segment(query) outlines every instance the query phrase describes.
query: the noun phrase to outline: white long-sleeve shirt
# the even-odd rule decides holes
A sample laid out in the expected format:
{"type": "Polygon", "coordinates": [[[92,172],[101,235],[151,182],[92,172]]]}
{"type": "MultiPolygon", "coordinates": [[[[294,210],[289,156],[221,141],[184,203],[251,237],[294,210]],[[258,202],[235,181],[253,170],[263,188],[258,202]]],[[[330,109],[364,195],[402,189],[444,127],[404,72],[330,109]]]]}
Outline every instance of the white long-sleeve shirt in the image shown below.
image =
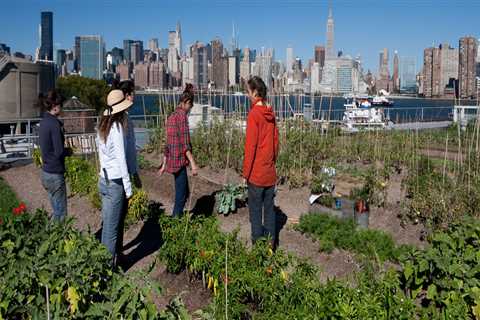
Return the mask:
{"type": "Polygon", "coordinates": [[[131,145],[131,136],[129,139],[129,134],[124,135],[123,128],[120,124],[113,124],[105,142],[97,135],[97,141],[99,153],[100,167],[100,176],[106,178],[104,175],[104,170],[105,168],[109,180],[122,178],[125,193],[128,198],[132,196],[132,188],[130,178],[130,174],[133,174],[137,172],[136,163],[136,150],[134,155],[127,151],[127,146],[131,145]],[[135,162],[131,160],[135,158],[135,162]],[[130,162],[128,165],[126,161],[130,162]],[[127,158],[127,152],[129,155],[127,158]]]}

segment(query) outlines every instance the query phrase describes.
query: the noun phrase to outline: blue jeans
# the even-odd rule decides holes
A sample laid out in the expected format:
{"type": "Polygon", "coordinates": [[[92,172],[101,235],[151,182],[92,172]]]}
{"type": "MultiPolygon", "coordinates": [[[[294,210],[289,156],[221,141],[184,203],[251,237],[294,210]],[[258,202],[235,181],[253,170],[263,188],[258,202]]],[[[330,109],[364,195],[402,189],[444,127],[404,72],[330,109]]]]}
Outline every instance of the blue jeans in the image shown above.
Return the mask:
{"type": "Polygon", "coordinates": [[[42,170],[41,177],[41,181],[43,186],[48,193],[49,198],[53,211],[52,219],[58,221],[64,220],[67,214],[67,193],[66,189],[65,178],[63,174],[55,174],[46,172],[42,170]]]}
{"type": "Polygon", "coordinates": [[[104,178],[99,178],[99,190],[102,201],[102,220],[103,224],[102,229],[102,236],[101,241],[112,255],[114,262],[120,248],[124,244],[118,244],[121,240],[123,243],[123,222],[125,218],[126,202],[126,196],[124,190],[122,179],[112,179],[107,182],[104,178]]]}
{"type": "Polygon", "coordinates": [[[252,242],[255,243],[259,238],[269,236],[271,237],[274,247],[277,242],[276,235],[277,237],[276,228],[276,218],[274,208],[274,202],[275,186],[267,187],[261,187],[248,183],[248,204],[250,217],[252,242]]]}
{"type": "Polygon", "coordinates": [[[184,167],[174,174],[175,186],[175,202],[173,210],[173,217],[178,217],[184,214],[184,208],[189,195],[189,189],[188,180],[187,169],[188,168],[184,167]]]}

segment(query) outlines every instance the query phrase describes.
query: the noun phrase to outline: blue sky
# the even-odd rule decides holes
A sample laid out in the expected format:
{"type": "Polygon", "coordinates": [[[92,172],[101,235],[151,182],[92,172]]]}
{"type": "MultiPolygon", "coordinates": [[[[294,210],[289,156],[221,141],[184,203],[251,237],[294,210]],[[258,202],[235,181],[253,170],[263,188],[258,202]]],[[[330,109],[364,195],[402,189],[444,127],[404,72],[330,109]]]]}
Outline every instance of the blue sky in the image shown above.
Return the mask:
{"type": "MultiPolygon", "coordinates": [[[[122,45],[122,39],[142,39],[146,47],[149,38],[158,38],[162,47],[167,45],[167,32],[174,29],[177,20],[181,21],[184,46],[197,40],[208,42],[218,35],[226,45],[230,42],[233,21],[237,25],[240,47],[258,48],[262,46],[275,48],[276,59],[284,60],[286,48],[291,43],[295,55],[306,61],[313,56],[313,47],[317,44],[324,44],[329,1],[311,0],[163,0],[152,1],[142,0],[118,1],[102,0],[15,0],[2,2],[0,13],[0,43],[6,43],[15,51],[33,54],[38,44],[38,25],[40,21],[40,10],[54,11],[54,41],[58,48],[72,48],[75,35],[100,34],[105,38],[107,49],[122,45]]],[[[480,36],[480,0],[458,0],[454,1],[434,0],[397,0],[383,1],[365,0],[361,1],[339,0],[331,1],[335,23],[335,48],[353,56],[361,54],[365,67],[376,71],[378,67],[378,53],[385,46],[392,52],[397,49],[400,56],[415,56],[418,65],[422,63],[422,51],[426,47],[446,41],[457,48],[459,37],[466,35],[480,36]]]]}

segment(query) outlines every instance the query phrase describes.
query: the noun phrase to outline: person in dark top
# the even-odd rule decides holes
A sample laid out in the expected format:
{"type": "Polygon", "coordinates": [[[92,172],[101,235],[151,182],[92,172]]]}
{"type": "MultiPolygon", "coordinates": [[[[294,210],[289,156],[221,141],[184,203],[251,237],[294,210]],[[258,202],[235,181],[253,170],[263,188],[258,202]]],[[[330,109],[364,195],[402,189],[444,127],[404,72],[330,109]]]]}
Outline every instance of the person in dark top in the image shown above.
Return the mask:
{"type": "Polygon", "coordinates": [[[71,155],[71,149],[63,147],[65,142],[63,124],[58,118],[62,108],[63,99],[55,90],[51,90],[46,97],[40,97],[40,104],[44,112],[40,122],[39,137],[39,141],[43,165],[42,166],[41,180],[44,187],[48,193],[53,211],[53,220],[61,221],[67,216],[67,199],[65,179],[65,157],[71,155]]]}

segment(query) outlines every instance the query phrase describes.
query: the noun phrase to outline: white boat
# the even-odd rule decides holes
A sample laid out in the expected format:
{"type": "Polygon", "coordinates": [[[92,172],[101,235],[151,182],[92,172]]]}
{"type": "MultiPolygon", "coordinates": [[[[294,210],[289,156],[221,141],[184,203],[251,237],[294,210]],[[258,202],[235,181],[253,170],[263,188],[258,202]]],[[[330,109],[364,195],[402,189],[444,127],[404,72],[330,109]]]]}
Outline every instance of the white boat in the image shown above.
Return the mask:
{"type": "Polygon", "coordinates": [[[389,122],[384,115],[383,109],[374,107],[372,105],[368,99],[358,101],[355,97],[351,99],[348,99],[344,105],[345,109],[342,122],[344,130],[351,132],[356,132],[361,130],[384,129],[386,128],[389,122]]]}
{"type": "Polygon", "coordinates": [[[373,97],[372,102],[371,102],[373,106],[379,106],[388,107],[393,106],[394,102],[388,99],[386,96],[382,95],[378,95],[373,97]]]}

